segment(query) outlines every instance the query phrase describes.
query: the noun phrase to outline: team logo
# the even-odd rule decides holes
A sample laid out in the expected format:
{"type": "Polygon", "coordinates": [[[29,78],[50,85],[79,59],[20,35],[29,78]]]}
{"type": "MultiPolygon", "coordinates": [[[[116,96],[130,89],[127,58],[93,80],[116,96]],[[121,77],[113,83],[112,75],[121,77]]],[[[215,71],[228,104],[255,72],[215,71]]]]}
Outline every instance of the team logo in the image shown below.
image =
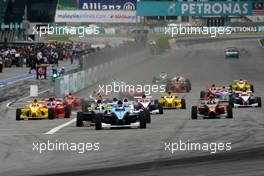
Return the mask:
{"type": "Polygon", "coordinates": [[[134,4],[131,2],[127,2],[123,5],[123,9],[126,10],[135,10],[136,9],[134,4]]]}

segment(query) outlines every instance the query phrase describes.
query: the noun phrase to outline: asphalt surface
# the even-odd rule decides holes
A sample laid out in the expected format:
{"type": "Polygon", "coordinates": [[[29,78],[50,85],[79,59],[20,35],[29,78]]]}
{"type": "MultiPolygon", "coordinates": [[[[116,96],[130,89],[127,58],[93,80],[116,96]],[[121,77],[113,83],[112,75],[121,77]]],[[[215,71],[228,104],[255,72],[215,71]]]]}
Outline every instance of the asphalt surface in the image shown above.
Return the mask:
{"type": "MultiPolygon", "coordinates": [[[[222,175],[233,176],[264,175],[263,163],[264,159],[264,123],[263,108],[243,109],[234,109],[234,119],[191,120],[190,107],[198,102],[200,90],[214,83],[218,85],[230,85],[234,79],[246,79],[255,86],[256,95],[264,98],[264,86],[263,82],[264,68],[263,56],[264,49],[260,47],[258,41],[254,39],[209,41],[205,40],[177,42],[177,49],[159,56],[151,56],[143,53],[134,59],[143,59],[138,65],[126,68],[111,78],[121,79],[130,83],[151,84],[153,76],[162,71],[172,74],[181,73],[192,82],[192,93],[179,95],[185,97],[187,101],[187,110],[168,110],[162,115],[152,116],[152,123],[148,125],[146,129],[125,129],[96,131],[93,127],[76,128],[75,122],[50,135],[44,134],[51,129],[68,121],[63,119],[54,120],[26,121],[15,122],[15,111],[5,107],[10,100],[1,103],[0,122],[0,175],[94,175],[198,175],[222,175]],[[41,154],[37,151],[33,151],[33,143],[46,141],[65,142],[100,143],[99,151],[87,151],[82,154],[72,151],[45,151],[41,154]],[[217,151],[215,155],[207,151],[172,151],[165,150],[165,144],[188,140],[199,143],[230,142],[232,147],[231,151],[217,151]],[[224,48],[235,45],[241,52],[241,59],[225,60],[224,55],[224,48]]],[[[91,89],[80,92],[80,96],[87,96],[91,89]]]]}

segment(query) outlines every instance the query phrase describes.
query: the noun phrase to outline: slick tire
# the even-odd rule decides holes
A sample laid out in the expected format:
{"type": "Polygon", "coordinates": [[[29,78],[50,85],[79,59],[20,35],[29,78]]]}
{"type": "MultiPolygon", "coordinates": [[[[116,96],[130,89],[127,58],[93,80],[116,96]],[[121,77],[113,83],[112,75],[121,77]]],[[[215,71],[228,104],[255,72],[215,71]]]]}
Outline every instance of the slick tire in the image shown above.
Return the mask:
{"type": "Polygon", "coordinates": [[[162,104],[158,103],[158,106],[159,114],[163,114],[163,109],[162,104]]]}
{"type": "Polygon", "coordinates": [[[51,120],[55,119],[55,109],[51,108],[49,108],[48,111],[48,119],[51,120]]]}
{"type": "Polygon", "coordinates": [[[102,130],[102,121],[103,115],[101,114],[96,114],[95,119],[95,130],[102,130]]]}
{"type": "Polygon", "coordinates": [[[16,119],[17,121],[22,120],[20,116],[21,116],[21,109],[16,109],[16,119]]]}
{"type": "Polygon", "coordinates": [[[262,105],[261,97],[257,97],[257,101],[258,105],[259,108],[263,106],[262,105]]]}
{"type": "Polygon", "coordinates": [[[191,118],[193,119],[197,119],[198,116],[197,115],[198,111],[197,113],[197,106],[192,106],[191,113],[191,118]]]}
{"type": "Polygon", "coordinates": [[[146,118],[146,123],[151,123],[151,115],[149,111],[145,109],[144,112],[144,114],[146,118]]]}
{"type": "Polygon", "coordinates": [[[233,117],[233,111],[231,106],[227,106],[226,108],[227,114],[226,118],[228,118],[232,119],[233,117]]]}
{"type": "Polygon", "coordinates": [[[230,97],[229,102],[229,106],[233,108],[234,106],[234,98],[232,97],[230,97]]]}
{"type": "Polygon", "coordinates": [[[82,112],[77,112],[76,126],[77,127],[83,127],[83,121],[82,112]]]}
{"type": "Polygon", "coordinates": [[[250,90],[251,88],[252,93],[254,93],[254,86],[252,85],[250,85],[250,90]]]}
{"type": "Polygon", "coordinates": [[[191,90],[191,83],[189,79],[186,79],[186,92],[190,92],[191,90]]]}
{"type": "Polygon", "coordinates": [[[143,112],[140,112],[139,117],[139,128],[143,129],[146,128],[146,118],[143,112]]]}
{"type": "Polygon", "coordinates": [[[181,109],[186,109],[186,103],[185,99],[181,99],[181,109]]]}
{"type": "Polygon", "coordinates": [[[71,106],[70,105],[66,105],[64,111],[65,109],[65,118],[70,118],[71,114],[71,106]]]}

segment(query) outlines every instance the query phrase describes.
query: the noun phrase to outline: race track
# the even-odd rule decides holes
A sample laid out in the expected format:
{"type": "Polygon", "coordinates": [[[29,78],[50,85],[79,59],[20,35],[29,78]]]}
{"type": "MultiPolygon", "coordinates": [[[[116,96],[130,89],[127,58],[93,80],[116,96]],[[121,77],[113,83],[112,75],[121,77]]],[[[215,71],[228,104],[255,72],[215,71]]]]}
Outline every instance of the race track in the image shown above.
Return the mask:
{"type": "MultiPolygon", "coordinates": [[[[256,94],[264,99],[264,48],[261,48],[256,38],[249,39],[217,40],[201,40],[181,41],[177,42],[177,49],[159,56],[142,55],[145,59],[138,65],[126,69],[112,77],[124,80],[130,83],[151,84],[153,76],[163,71],[173,74],[180,73],[191,80],[192,86],[191,93],[179,95],[185,97],[187,101],[187,110],[168,110],[162,115],[152,116],[152,123],[148,125],[146,129],[118,129],[97,131],[92,127],[77,128],[73,123],[48,136],[46,132],[70,120],[68,119],[29,121],[15,121],[15,110],[6,108],[6,104],[12,100],[1,102],[0,123],[0,175],[53,175],[57,173],[61,175],[162,175],[193,175],[197,176],[212,175],[238,176],[259,175],[264,175],[263,163],[264,159],[264,108],[234,109],[234,119],[191,120],[190,107],[196,104],[201,90],[214,83],[218,85],[230,85],[234,79],[246,79],[255,86],[256,94]],[[44,142],[48,140],[67,142],[100,142],[100,151],[92,151],[81,154],[75,152],[59,151],[47,151],[41,154],[32,150],[32,142],[44,142]],[[164,150],[164,143],[190,140],[194,142],[232,142],[232,150],[213,154],[207,151],[175,151],[173,154],[164,150]],[[239,60],[234,59],[226,60],[224,56],[224,49],[230,46],[235,46],[242,52],[239,60]]],[[[80,96],[88,96],[92,89],[81,91],[80,96]]]]}

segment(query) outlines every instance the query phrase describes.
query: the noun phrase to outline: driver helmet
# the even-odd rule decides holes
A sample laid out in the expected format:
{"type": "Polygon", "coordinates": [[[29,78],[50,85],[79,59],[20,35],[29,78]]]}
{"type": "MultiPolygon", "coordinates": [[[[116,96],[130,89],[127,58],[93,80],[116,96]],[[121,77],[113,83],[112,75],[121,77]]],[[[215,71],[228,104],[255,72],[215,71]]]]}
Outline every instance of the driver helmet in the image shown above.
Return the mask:
{"type": "Polygon", "coordinates": [[[118,107],[120,107],[124,104],[123,103],[120,99],[117,103],[118,107]]]}

